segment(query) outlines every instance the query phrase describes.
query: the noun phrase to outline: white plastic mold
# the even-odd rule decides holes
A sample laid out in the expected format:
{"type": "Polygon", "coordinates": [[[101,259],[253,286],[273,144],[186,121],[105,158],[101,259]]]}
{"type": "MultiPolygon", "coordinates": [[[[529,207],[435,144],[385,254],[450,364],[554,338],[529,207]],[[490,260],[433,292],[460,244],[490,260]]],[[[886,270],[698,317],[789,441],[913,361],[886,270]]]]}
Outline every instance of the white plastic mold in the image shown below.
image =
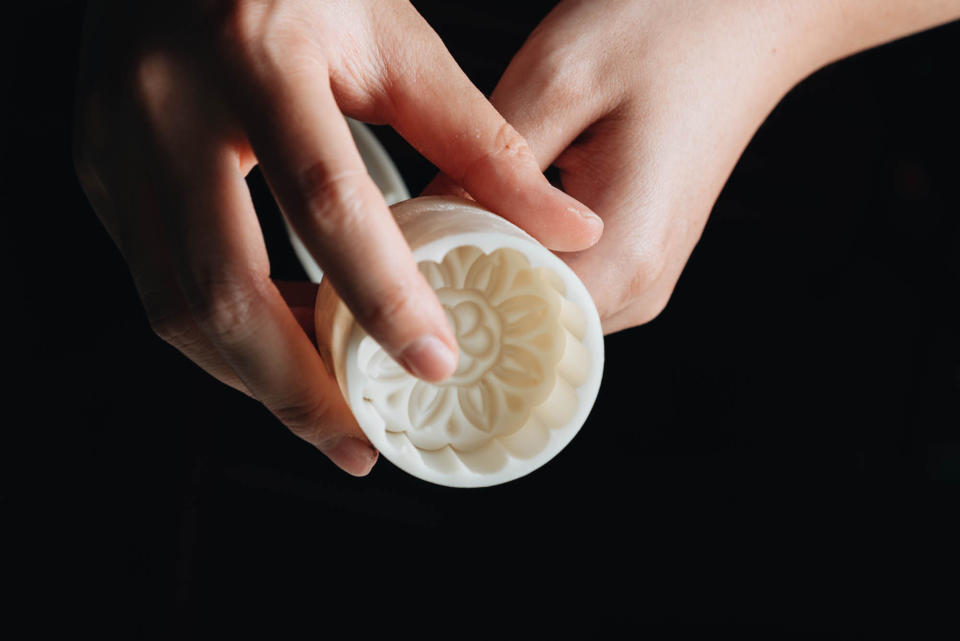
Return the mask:
{"type": "Polygon", "coordinates": [[[478,487],[508,482],[539,468],[569,443],[586,420],[598,392],[603,366],[603,340],[599,318],[590,296],[576,275],[557,257],[516,226],[467,200],[428,196],[393,205],[393,212],[423,273],[444,306],[460,346],[458,369],[450,379],[438,384],[425,383],[408,374],[367,335],[327,283],[322,283],[317,302],[317,333],[321,351],[364,433],[386,458],[405,471],[427,481],[454,487],[478,487]]]}

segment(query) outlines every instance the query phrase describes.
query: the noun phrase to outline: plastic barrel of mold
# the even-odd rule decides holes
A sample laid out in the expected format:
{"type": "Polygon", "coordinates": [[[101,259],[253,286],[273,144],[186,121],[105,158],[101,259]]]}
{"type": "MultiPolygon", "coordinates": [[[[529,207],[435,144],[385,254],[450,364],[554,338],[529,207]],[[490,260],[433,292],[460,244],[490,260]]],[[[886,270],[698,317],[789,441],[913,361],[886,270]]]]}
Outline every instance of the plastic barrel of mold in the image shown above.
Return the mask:
{"type": "Polygon", "coordinates": [[[321,353],[363,431],[385,458],[410,474],[430,482],[453,487],[483,487],[507,482],[528,474],[546,463],[570,442],[586,420],[598,393],[603,367],[603,336],[597,311],[584,285],[568,266],[521,229],[470,201],[449,197],[421,197],[395,204],[391,208],[421,270],[444,308],[459,344],[459,365],[450,379],[434,385],[415,378],[394,361],[357,323],[326,279],[320,284],[315,315],[321,353]]]}

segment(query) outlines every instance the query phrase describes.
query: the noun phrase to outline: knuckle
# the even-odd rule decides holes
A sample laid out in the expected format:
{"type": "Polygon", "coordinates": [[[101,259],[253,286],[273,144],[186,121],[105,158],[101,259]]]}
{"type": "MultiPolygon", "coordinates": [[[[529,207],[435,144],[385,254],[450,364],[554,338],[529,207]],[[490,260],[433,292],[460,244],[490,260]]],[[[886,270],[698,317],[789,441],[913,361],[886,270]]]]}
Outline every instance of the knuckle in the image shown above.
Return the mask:
{"type": "Polygon", "coordinates": [[[306,62],[311,67],[324,61],[319,52],[315,30],[308,29],[301,17],[282,5],[274,6],[265,2],[229,2],[226,9],[215,13],[211,20],[212,39],[216,48],[225,59],[238,62],[245,68],[259,69],[267,73],[273,73],[280,69],[287,71],[298,68],[306,62]]]}
{"type": "Polygon", "coordinates": [[[542,67],[541,72],[534,77],[534,81],[538,88],[538,94],[551,104],[553,108],[559,112],[567,111],[573,106],[581,104],[583,98],[589,91],[588,81],[590,74],[580,69],[584,63],[569,62],[565,56],[555,54],[548,56],[542,67]]]}
{"type": "Polygon", "coordinates": [[[465,164],[461,175],[457,177],[456,182],[466,187],[470,191],[469,187],[475,179],[480,179],[480,174],[489,169],[489,165],[495,165],[506,159],[513,162],[522,161],[536,166],[537,162],[535,157],[526,140],[508,123],[504,121],[499,125],[490,142],[490,146],[480,156],[465,164]]]}
{"type": "Polygon", "coordinates": [[[330,410],[330,405],[327,399],[315,396],[308,399],[295,402],[282,404],[272,409],[273,414],[293,433],[303,439],[316,444],[323,440],[324,426],[330,410]]]}
{"type": "Polygon", "coordinates": [[[178,346],[184,342],[184,338],[190,334],[194,326],[189,312],[184,309],[175,310],[146,296],[142,296],[142,303],[147,314],[152,331],[160,338],[171,345],[178,346]]]}
{"type": "Polygon", "coordinates": [[[147,315],[150,326],[155,335],[167,343],[189,356],[194,349],[204,343],[204,339],[190,311],[183,303],[177,304],[171,301],[171,297],[168,293],[139,286],[141,302],[147,315]]]}
{"type": "Polygon", "coordinates": [[[222,277],[204,279],[194,283],[191,305],[199,324],[209,333],[229,344],[243,341],[253,330],[252,325],[261,296],[259,281],[253,277],[226,276],[222,277]]]}
{"type": "Polygon", "coordinates": [[[533,32],[516,57],[519,66],[513,76],[515,83],[522,83],[523,91],[550,106],[552,112],[559,115],[576,114],[595,120],[615,109],[624,100],[629,83],[625,82],[618,62],[607,54],[595,55],[592,51],[585,54],[583,42],[556,30],[538,28],[533,32]]]}
{"type": "Polygon", "coordinates": [[[577,43],[558,41],[552,32],[535,32],[524,47],[524,59],[530,67],[523,75],[535,95],[541,96],[559,111],[581,104],[585,96],[595,95],[596,90],[600,88],[597,77],[597,64],[594,57],[582,55],[577,49],[577,43]]]}
{"type": "Polygon", "coordinates": [[[255,43],[259,42],[262,33],[265,14],[265,8],[263,3],[253,2],[228,2],[220,6],[220,10],[209,15],[208,22],[208,27],[213,36],[213,42],[227,54],[240,54],[249,53],[255,43]]]}
{"type": "Polygon", "coordinates": [[[515,156],[525,156],[532,160],[534,157],[525,139],[508,123],[505,120],[499,127],[494,137],[492,154],[515,156]]]}
{"type": "Polygon", "coordinates": [[[178,71],[173,57],[160,48],[140,52],[131,62],[131,90],[134,101],[142,117],[162,112],[178,100],[178,71]]]}
{"type": "Polygon", "coordinates": [[[194,347],[203,342],[188,312],[163,316],[156,316],[148,315],[152,331],[162,340],[183,352],[188,352],[194,347]]]}
{"type": "Polygon", "coordinates": [[[358,170],[348,170],[332,173],[321,164],[314,164],[300,175],[299,187],[308,221],[315,232],[326,235],[336,235],[348,233],[355,227],[360,226],[367,210],[364,204],[366,197],[364,186],[365,174],[358,170]]]}

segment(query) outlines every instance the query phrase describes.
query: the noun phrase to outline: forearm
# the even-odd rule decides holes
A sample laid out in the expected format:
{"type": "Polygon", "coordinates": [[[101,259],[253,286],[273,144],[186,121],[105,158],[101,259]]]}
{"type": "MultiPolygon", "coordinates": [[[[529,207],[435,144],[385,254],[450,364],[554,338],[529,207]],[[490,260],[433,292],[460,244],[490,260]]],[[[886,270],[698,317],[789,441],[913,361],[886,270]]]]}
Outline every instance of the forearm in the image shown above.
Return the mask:
{"type": "Polygon", "coordinates": [[[802,52],[805,75],[827,64],[866,49],[955,20],[960,18],[960,0],[796,0],[785,3],[773,0],[771,4],[778,6],[779,15],[793,42],[802,52]]]}

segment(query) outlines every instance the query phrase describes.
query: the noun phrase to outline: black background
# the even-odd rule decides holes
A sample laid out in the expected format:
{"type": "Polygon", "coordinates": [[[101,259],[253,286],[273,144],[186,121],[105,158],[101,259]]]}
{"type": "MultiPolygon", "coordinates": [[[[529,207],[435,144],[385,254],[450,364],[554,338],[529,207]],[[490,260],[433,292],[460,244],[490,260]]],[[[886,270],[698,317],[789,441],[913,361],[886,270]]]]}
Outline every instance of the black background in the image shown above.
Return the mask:
{"type": "MultiPolygon", "coordinates": [[[[951,575],[960,468],[960,123],[960,23],[863,53],[819,72],[791,92],[760,129],[728,183],[667,309],[651,324],[607,337],[607,373],[593,414],[571,445],[540,471],[504,486],[468,491],[432,486],[401,473],[384,459],[361,481],[342,474],[314,449],[290,435],[258,404],[215,382],[151,334],[124,264],[78,188],[70,158],[70,123],[81,5],[63,2],[8,18],[14,32],[8,40],[3,252],[13,290],[6,403],[3,500],[8,520],[13,587],[45,607],[35,623],[91,624],[125,638],[190,636],[200,630],[307,620],[318,634],[334,619],[358,631],[380,624],[415,629],[444,611],[471,629],[515,612],[528,624],[565,623],[603,612],[593,623],[767,622],[794,628],[843,617],[817,634],[840,638],[879,638],[893,622],[924,626],[955,599],[956,577],[951,575]],[[953,590],[938,588],[937,575],[952,581],[953,590]]],[[[537,3],[459,6],[438,2],[416,2],[471,77],[487,93],[522,40],[547,9],[537,3]]],[[[250,180],[278,278],[302,278],[266,189],[255,171],[250,180]]],[[[415,194],[432,176],[434,169],[391,131],[375,128],[415,194]]]]}

